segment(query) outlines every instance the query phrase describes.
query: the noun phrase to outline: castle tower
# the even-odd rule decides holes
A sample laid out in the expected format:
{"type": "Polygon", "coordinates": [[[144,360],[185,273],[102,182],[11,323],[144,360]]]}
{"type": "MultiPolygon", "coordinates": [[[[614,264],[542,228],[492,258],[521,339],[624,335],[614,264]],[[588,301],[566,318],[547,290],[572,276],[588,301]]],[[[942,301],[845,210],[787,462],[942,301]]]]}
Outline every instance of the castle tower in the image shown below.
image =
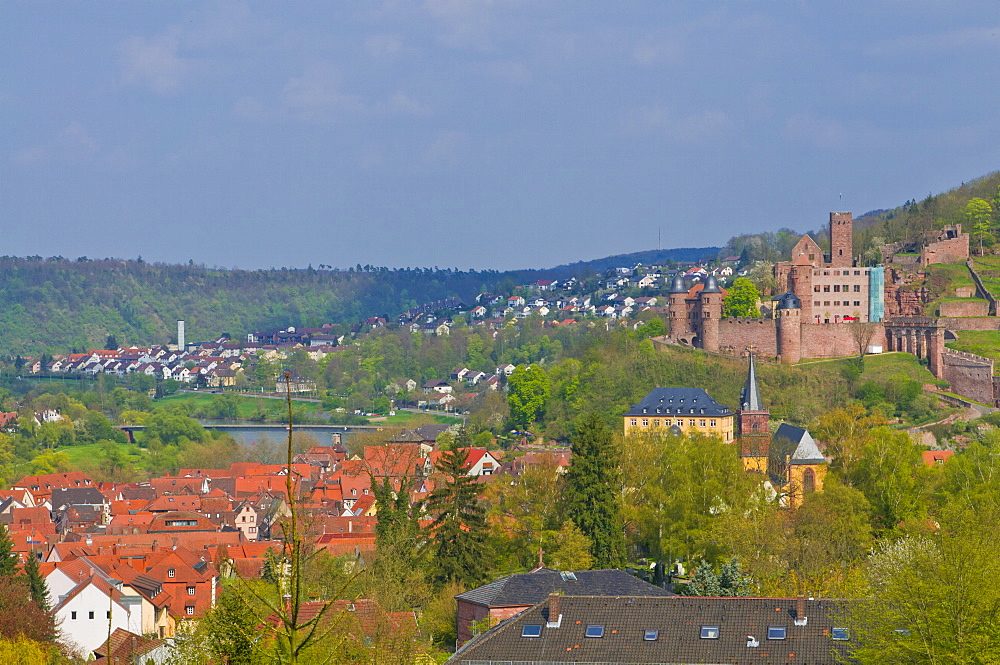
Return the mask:
{"type": "Polygon", "coordinates": [[[851,212],[830,212],[830,234],[831,244],[830,267],[851,267],[853,263],[853,221],[851,212]]]}
{"type": "Polygon", "coordinates": [[[707,279],[704,287],[699,293],[700,325],[701,348],[706,351],[713,352],[719,352],[719,323],[722,317],[722,306],[723,294],[715,277],[711,275],[707,279]]]}
{"type": "Polygon", "coordinates": [[[769,410],[763,407],[757,380],[754,358],[751,350],[749,357],[749,363],[746,384],[741,394],[740,405],[737,415],[738,435],[741,447],[741,456],[745,470],[767,473],[770,439],[769,426],[769,410]]]}
{"type": "Polygon", "coordinates": [[[687,334],[691,332],[686,303],[687,291],[682,273],[678,273],[673,280],[671,288],[668,293],[669,308],[670,334],[676,340],[679,336],[687,334]]]}
{"type": "Polygon", "coordinates": [[[796,364],[801,358],[801,302],[793,292],[789,292],[779,298],[776,311],[778,330],[778,349],[782,364],[796,364]]]}

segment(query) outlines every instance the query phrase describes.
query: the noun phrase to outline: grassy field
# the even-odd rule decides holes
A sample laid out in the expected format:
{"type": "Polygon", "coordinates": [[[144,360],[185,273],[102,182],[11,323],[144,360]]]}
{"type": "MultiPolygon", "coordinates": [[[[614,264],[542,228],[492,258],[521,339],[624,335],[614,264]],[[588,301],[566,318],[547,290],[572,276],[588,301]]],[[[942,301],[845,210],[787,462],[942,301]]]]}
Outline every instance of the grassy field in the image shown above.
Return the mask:
{"type": "MultiPolygon", "coordinates": [[[[886,353],[865,356],[864,369],[860,380],[868,380],[883,381],[893,378],[904,378],[920,381],[924,383],[931,383],[936,380],[927,367],[920,364],[918,359],[911,354],[903,353],[886,353]]],[[[826,361],[804,361],[799,365],[806,364],[817,371],[825,371],[841,373],[851,363],[856,362],[855,357],[826,361]]]]}
{"type": "MultiPolygon", "coordinates": [[[[55,452],[64,453],[69,457],[72,468],[76,469],[93,464],[102,457],[102,449],[105,444],[95,443],[96,444],[64,446],[56,449],[55,452]]],[[[120,450],[124,452],[129,462],[136,467],[141,467],[143,456],[138,446],[134,444],[117,444],[120,450]]]]}
{"type": "Polygon", "coordinates": [[[975,270],[980,276],[987,290],[995,296],[1000,296],[1000,257],[985,256],[987,257],[973,257],[975,270]]]}
{"type": "Polygon", "coordinates": [[[456,417],[427,413],[421,413],[403,412],[397,411],[395,416],[390,416],[382,420],[375,421],[378,423],[383,423],[390,426],[407,426],[416,419],[421,419],[432,418],[434,423],[439,424],[460,424],[462,420],[456,417]]]}
{"type": "MultiPolygon", "coordinates": [[[[282,417],[286,412],[286,402],[282,399],[275,399],[237,395],[237,416],[241,419],[257,419],[259,411],[265,413],[269,420],[282,417]]],[[[220,394],[204,393],[179,393],[156,401],[160,405],[182,403],[188,405],[192,411],[200,411],[210,414],[214,403],[224,396],[220,394]]],[[[297,400],[293,397],[293,404],[297,409],[301,409],[314,414],[322,411],[322,403],[313,401],[297,400]]]]}
{"type": "Polygon", "coordinates": [[[975,354],[997,361],[994,373],[997,374],[998,366],[1000,366],[1000,331],[958,331],[959,339],[947,342],[946,347],[975,354]]]}
{"type": "Polygon", "coordinates": [[[925,267],[927,277],[925,283],[931,293],[932,300],[924,305],[924,314],[937,317],[940,304],[947,301],[958,300],[968,300],[956,297],[956,289],[962,287],[976,287],[971,275],[965,264],[933,264],[925,267]]]}

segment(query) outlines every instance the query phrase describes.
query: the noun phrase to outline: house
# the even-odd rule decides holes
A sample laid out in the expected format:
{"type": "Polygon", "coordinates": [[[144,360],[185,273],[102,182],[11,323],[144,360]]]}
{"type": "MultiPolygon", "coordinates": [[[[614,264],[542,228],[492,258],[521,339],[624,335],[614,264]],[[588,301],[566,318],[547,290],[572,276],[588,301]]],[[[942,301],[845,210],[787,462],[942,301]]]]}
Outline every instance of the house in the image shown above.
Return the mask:
{"type": "Polygon", "coordinates": [[[91,652],[102,644],[106,639],[109,623],[112,629],[124,629],[136,633],[142,633],[141,599],[136,596],[127,596],[109,583],[101,575],[91,574],[66,594],[57,597],[53,612],[58,621],[66,641],[77,646],[84,652],[91,652]]]}
{"type": "Polygon", "coordinates": [[[513,374],[513,373],[516,368],[513,364],[506,363],[497,367],[495,373],[499,376],[508,377],[513,374]]]}
{"type": "Polygon", "coordinates": [[[480,381],[484,380],[487,376],[485,372],[480,371],[476,370],[469,370],[463,378],[466,384],[473,386],[477,385],[480,381]]]}
{"type": "Polygon", "coordinates": [[[837,610],[842,601],[775,598],[638,596],[626,595],[582,595],[554,593],[508,621],[499,624],[464,645],[447,663],[455,665],[528,661],[534,665],[555,665],[596,663],[622,665],[721,663],[752,663],[771,664],[803,663],[828,665],[846,661],[852,643],[849,629],[838,623],[837,610]]]}
{"type": "Polygon", "coordinates": [[[473,318],[481,318],[485,317],[488,311],[486,307],[481,305],[477,305],[470,310],[470,313],[473,318]]]}
{"type": "Polygon", "coordinates": [[[110,638],[93,650],[95,665],[146,665],[150,663],[160,665],[167,662],[172,654],[172,647],[164,640],[147,638],[123,629],[119,628],[114,630],[110,638]]]}
{"type": "Polygon", "coordinates": [[[540,567],[528,573],[514,574],[455,596],[458,603],[457,621],[458,639],[460,645],[473,637],[473,624],[488,619],[490,623],[502,621],[518,614],[545,600],[552,593],[598,597],[630,596],[635,597],[668,597],[674,594],[620,570],[561,571],[540,567]]]}
{"type": "Polygon", "coordinates": [[[734,441],[734,414],[729,408],[722,405],[700,388],[670,387],[653,389],[640,403],[633,405],[624,416],[624,435],[645,433],[658,434],[682,434],[699,433],[718,436],[727,443],[734,441]]]}
{"type": "Polygon", "coordinates": [[[423,386],[423,392],[427,394],[434,392],[445,394],[451,393],[453,389],[445,380],[429,380],[423,386]]]}
{"type": "Polygon", "coordinates": [[[521,296],[512,296],[507,298],[506,302],[508,307],[513,308],[525,307],[525,299],[521,296]]]}

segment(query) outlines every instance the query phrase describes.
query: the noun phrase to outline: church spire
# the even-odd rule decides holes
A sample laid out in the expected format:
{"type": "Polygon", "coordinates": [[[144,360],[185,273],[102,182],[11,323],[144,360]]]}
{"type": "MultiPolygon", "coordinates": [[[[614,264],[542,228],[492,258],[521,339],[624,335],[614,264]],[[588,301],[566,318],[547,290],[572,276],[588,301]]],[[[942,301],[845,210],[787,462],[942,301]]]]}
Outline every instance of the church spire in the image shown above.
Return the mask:
{"type": "Polygon", "coordinates": [[[757,379],[753,354],[751,349],[749,353],[749,364],[747,378],[745,386],[741,394],[741,411],[763,411],[757,379]]]}

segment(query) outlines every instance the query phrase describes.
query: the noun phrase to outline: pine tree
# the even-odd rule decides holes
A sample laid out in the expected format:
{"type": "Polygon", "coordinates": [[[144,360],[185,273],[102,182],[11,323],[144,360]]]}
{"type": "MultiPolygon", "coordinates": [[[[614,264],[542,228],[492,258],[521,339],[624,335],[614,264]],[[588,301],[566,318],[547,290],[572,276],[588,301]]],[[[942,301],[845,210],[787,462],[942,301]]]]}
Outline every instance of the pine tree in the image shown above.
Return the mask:
{"type": "Polygon", "coordinates": [[[435,545],[435,578],[440,583],[456,581],[466,585],[474,585],[484,580],[486,571],[485,563],[489,561],[487,549],[487,526],[484,508],[479,500],[483,486],[476,482],[474,477],[466,475],[465,465],[468,457],[467,448],[446,452],[440,459],[435,469],[443,476],[437,488],[432,492],[428,500],[428,510],[436,516],[429,528],[435,545]]]}
{"type": "Polygon", "coordinates": [[[624,565],[625,555],[624,522],[616,490],[619,483],[619,472],[610,429],[597,414],[592,413],[584,418],[572,442],[573,461],[567,476],[568,516],[591,541],[595,568],[616,568],[624,565]]]}
{"type": "Polygon", "coordinates": [[[19,558],[17,554],[13,552],[13,543],[10,537],[7,527],[2,523],[0,523],[0,578],[13,578],[18,572],[18,562],[19,558]]]}
{"type": "Polygon", "coordinates": [[[40,572],[38,559],[33,553],[28,556],[23,569],[23,574],[29,589],[32,600],[43,610],[47,612],[51,607],[49,593],[47,585],[40,572]]]}

